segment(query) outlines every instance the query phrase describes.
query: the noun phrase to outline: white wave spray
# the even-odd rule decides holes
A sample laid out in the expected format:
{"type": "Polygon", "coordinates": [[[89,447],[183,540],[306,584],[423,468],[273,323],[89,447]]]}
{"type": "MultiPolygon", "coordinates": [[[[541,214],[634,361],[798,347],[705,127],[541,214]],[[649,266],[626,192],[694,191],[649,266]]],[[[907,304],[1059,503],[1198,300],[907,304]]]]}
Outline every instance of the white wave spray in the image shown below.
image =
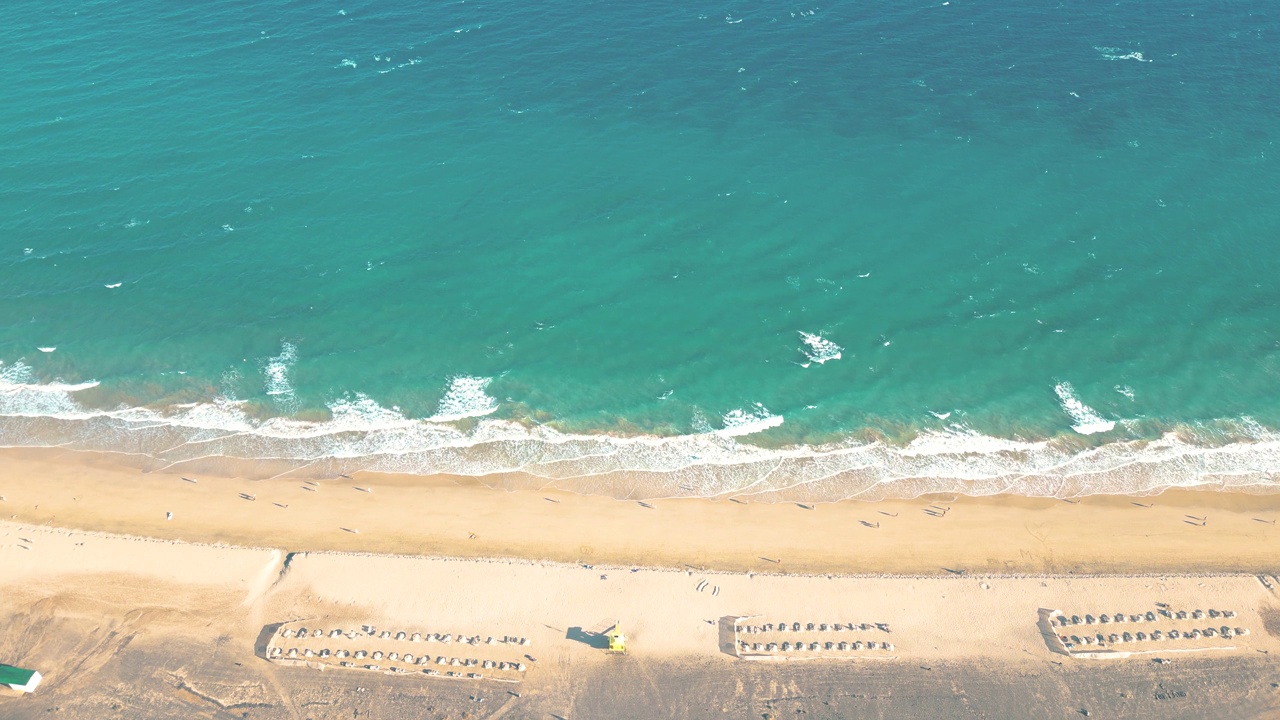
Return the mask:
{"type": "Polygon", "coordinates": [[[723,429],[714,432],[722,437],[734,437],[754,434],[783,424],[784,420],[783,416],[770,413],[762,403],[756,403],[749,409],[733,409],[722,417],[723,429]]]}
{"type": "Polygon", "coordinates": [[[291,398],[296,394],[288,378],[293,365],[297,362],[297,347],[289,342],[282,342],[282,347],[279,355],[269,358],[263,367],[264,383],[264,389],[267,395],[291,398]]]}
{"type": "Polygon", "coordinates": [[[1080,401],[1070,383],[1066,382],[1058,382],[1054,389],[1058,397],[1063,410],[1071,417],[1073,423],[1072,428],[1080,434],[1087,435],[1111,431],[1116,423],[1103,417],[1094,410],[1080,401]]]}
{"type": "Polygon", "coordinates": [[[463,376],[459,376],[451,379],[449,388],[440,401],[436,413],[430,419],[439,422],[448,422],[470,417],[478,417],[491,414],[498,409],[497,401],[485,393],[493,378],[463,376]]]}
{"type": "MultiPolygon", "coordinates": [[[[705,431],[673,437],[576,434],[489,417],[498,404],[484,392],[491,380],[465,376],[451,380],[435,417],[417,420],[364,394],[348,394],[329,403],[330,420],[305,421],[282,417],[259,420],[247,413],[245,403],[228,398],[161,409],[128,407],[105,410],[88,408],[74,398],[97,383],[37,383],[29,366],[0,364],[0,445],[116,452],[124,446],[151,465],[267,477],[289,470],[321,476],[364,470],[414,474],[446,473],[473,476],[508,487],[558,487],[572,491],[636,498],[741,494],[764,500],[820,501],[847,498],[914,497],[925,493],[1012,494],[1065,497],[1102,493],[1151,493],[1171,486],[1280,492],[1280,434],[1247,418],[1171,429],[1155,439],[1126,439],[1090,444],[1076,435],[1033,441],[1004,439],[979,434],[958,424],[941,431],[923,431],[905,445],[856,437],[826,444],[767,448],[742,441],[743,436],[780,425],[783,418],[759,404],[725,413],[720,430],[701,418],[705,431]],[[463,424],[441,420],[449,417],[476,418],[463,424]]],[[[1115,425],[1082,404],[1065,382],[1058,397],[1076,425],[1087,429],[1115,425]]]]}
{"type": "Polygon", "coordinates": [[[843,348],[830,340],[823,337],[819,334],[812,334],[800,331],[799,334],[805,347],[801,349],[810,362],[803,363],[802,367],[809,367],[812,363],[823,364],[829,361],[841,359],[843,348]]]}

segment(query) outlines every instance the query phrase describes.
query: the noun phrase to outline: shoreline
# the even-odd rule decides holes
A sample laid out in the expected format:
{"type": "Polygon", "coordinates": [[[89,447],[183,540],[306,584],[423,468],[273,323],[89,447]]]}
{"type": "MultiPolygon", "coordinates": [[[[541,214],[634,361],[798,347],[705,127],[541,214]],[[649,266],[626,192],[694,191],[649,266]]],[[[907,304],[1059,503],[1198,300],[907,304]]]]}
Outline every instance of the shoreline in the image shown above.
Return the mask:
{"type": "Polygon", "coordinates": [[[256,414],[246,403],[212,399],[158,408],[121,406],[111,411],[87,409],[77,398],[94,387],[28,383],[20,371],[0,380],[1,432],[13,450],[60,449],[125,457],[124,462],[143,469],[177,468],[190,473],[265,479],[286,475],[314,480],[355,473],[464,476],[509,489],[558,489],[623,499],[723,498],[733,495],[750,500],[804,502],[907,500],[938,494],[985,496],[1009,494],[1041,498],[1076,498],[1104,494],[1149,495],[1175,488],[1209,488],[1236,492],[1280,494],[1280,453],[1280,434],[1245,417],[1186,424],[1133,421],[1112,433],[1084,434],[1061,429],[1048,435],[975,431],[961,420],[862,428],[823,439],[764,426],[779,418],[738,413],[749,438],[730,428],[685,434],[647,434],[623,421],[595,432],[578,433],[530,418],[508,419],[487,415],[493,399],[482,393],[485,413],[452,412],[452,422],[415,419],[361,395],[331,402],[326,413],[288,417],[256,414]]]}
{"type": "Polygon", "coordinates": [[[845,501],[817,504],[745,501],[731,498],[627,501],[550,489],[501,489],[505,478],[473,478],[356,473],[349,479],[308,480],[288,476],[265,480],[200,475],[194,483],[183,480],[184,471],[145,472],[106,454],[47,449],[1,449],[0,454],[0,520],[166,540],[281,549],[290,552],[320,551],[478,559],[512,558],[580,564],[682,568],[765,573],[858,576],[925,576],[949,574],[1040,575],[1255,573],[1275,568],[1280,544],[1280,495],[1174,489],[1155,496],[1092,496],[1070,501],[1018,496],[926,496],[909,500],[845,501]]]}

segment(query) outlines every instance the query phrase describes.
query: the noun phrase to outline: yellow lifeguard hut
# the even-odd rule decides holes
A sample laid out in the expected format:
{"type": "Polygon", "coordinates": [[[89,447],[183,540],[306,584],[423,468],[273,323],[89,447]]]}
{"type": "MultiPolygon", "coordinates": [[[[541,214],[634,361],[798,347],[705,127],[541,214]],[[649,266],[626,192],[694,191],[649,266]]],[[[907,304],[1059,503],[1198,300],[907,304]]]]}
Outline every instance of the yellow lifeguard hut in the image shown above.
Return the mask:
{"type": "Polygon", "coordinates": [[[605,634],[608,639],[608,647],[605,653],[612,654],[626,654],[626,637],[621,628],[620,623],[615,623],[605,634]]]}

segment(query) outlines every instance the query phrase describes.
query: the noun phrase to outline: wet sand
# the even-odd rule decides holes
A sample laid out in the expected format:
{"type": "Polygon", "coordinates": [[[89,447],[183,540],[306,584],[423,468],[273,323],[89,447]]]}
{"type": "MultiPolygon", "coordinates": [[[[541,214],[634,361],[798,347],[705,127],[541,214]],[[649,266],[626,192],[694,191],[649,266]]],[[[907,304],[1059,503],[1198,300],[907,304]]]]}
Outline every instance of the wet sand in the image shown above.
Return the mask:
{"type": "Polygon", "coordinates": [[[855,574],[1028,573],[1265,572],[1280,554],[1280,496],[1181,490],[1144,498],[1098,496],[1072,501],[1015,497],[929,497],[910,500],[809,505],[740,501],[733,498],[664,500],[644,503],[550,491],[496,491],[471,478],[357,474],[351,478],[246,480],[201,475],[185,482],[182,471],[140,471],[125,458],[54,450],[1,450],[0,461],[0,519],[177,540],[310,550],[516,558],[669,567],[692,566],[717,570],[855,574]]]}

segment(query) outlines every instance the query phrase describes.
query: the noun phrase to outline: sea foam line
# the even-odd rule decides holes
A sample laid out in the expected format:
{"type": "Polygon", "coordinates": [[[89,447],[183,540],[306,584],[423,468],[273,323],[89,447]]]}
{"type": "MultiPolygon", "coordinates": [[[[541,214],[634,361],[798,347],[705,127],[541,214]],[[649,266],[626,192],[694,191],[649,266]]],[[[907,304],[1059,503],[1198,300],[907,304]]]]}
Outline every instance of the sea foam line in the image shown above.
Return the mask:
{"type": "MultiPolygon", "coordinates": [[[[1172,429],[1155,439],[1122,439],[1086,447],[1070,436],[1031,441],[990,437],[957,425],[946,430],[924,430],[905,445],[851,438],[834,443],[766,448],[741,441],[744,433],[778,426],[783,419],[759,404],[725,413],[722,429],[671,437],[574,434],[475,414],[497,404],[483,392],[489,379],[464,376],[451,380],[441,404],[446,416],[454,404],[473,421],[466,424],[412,418],[363,394],[348,395],[329,403],[332,419],[316,422],[279,417],[261,420],[248,416],[242,403],[227,398],[165,409],[129,407],[101,411],[84,407],[72,396],[97,384],[34,383],[28,366],[0,364],[0,445],[116,452],[121,448],[168,463],[242,463],[241,471],[275,474],[290,467],[342,474],[362,470],[425,475],[437,473],[503,478],[502,482],[624,497],[716,496],[749,492],[762,499],[819,501],[846,498],[914,497],[926,493],[1015,494],[1064,498],[1097,493],[1148,493],[1168,487],[1204,486],[1277,491],[1280,485],[1270,472],[1280,470],[1280,434],[1247,418],[1172,429]]],[[[1083,413],[1065,400],[1074,396],[1068,386],[1062,404],[1083,413]]]]}

